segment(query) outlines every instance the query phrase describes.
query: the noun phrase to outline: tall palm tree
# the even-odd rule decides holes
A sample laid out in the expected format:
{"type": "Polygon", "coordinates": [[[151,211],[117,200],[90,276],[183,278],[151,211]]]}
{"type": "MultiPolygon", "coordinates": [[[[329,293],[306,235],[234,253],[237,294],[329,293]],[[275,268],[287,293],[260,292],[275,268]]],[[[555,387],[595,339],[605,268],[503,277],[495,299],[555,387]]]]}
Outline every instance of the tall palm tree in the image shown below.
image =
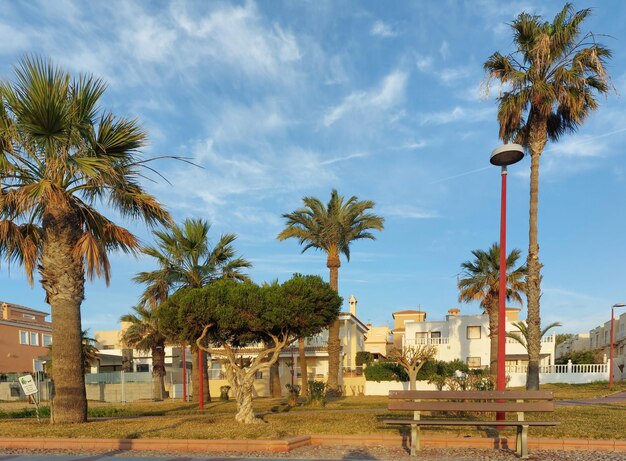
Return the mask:
{"type": "Polygon", "coordinates": [[[112,221],[96,208],[106,202],[107,210],[115,210],[124,216],[141,220],[150,225],[168,223],[169,215],[155,198],[146,192],[140,183],[146,161],[137,152],[146,142],[146,134],[135,120],[120,119],[100,108],[99,101],[106,88],[104,81],[89,75],[72,76],[41,57],[24,57],[14,69],[14,80],[0,83],[0,257],[24,267],[29,283],[33,284],[34,270],[38,268],[47,303],[51,305],[55,393],[52,420],[59,423],[85,422],[87,413],[81,334],[81,304],[84,297],[85,277],[103,276],[108,284],[110,276],[109,252],[119,250],[131,254],[139,249],[138,239],[130,232],[112,221]]]}
{"type": "Polygon", "coordinates": [[[514,141],[520,143],[530,152],[531,162],[530,186],[529,239],[527,287],[529,343],[529,370],[527,376],[527,389],[539,389],[540,317],[540,284],[541,280],[537,229],[539,172],[540,157],[548,140],[555,142],[563,135],[575,131],[598,105],[595,94],[607,94],[609,87],[605,66],[611,55],[611,51],[596,42],[594,33],[581,34],[581,26],[592,10],[586,9],[576,12],[568,2],[551,23],[536,15],[521,12],[511,24],[516,51],[506,56],[496,51],[483,65],[488,75],[488,81],[499,80],[505,89],[498,98],[498,119],[500,126],[499,136],[505,142],[514,141]]]}
{"type": "MultiPolygon", "coordinates": [[[[350,246],[352,242],[363,239],[375,240],[375,236],[369,230],[382,230],[384,226],[384,219],[368,211],[376,206],[371,200],[359,201],[357,197],[353,196],[346,200],[333,188],[329,202],[325,205],[318,199],[314,197],[303,197],[304,207],[282,216],[287,220],[285,229],[280,232],[276,239],[283,241],[289,238],[297,238],[300,244],[304,246],[302,253],[311,248],[325,252],[327,256],[327,266],[330,272],[330,284],[333,290],[338,291],[338,270],[341,264],[340,259],[341,253],[350,261],[350,246]]],[[[340,349],[339,334],[339,321],[335,320],[329,328],[328,350],[329,358],[329,365],[328,388],[334,392],[338,392],[339,388],[338,378],[340,349]]]]}
{"type": "MultiPolygon", "coordinates": [[[[489,316],[490,344],[490,372],[494,377],[497,373],[498,351],[499,300],[500,248],[499,243],[494,243],[487,251],[478,249],[472,251],[474,259],[470,261],[466,261],[461,264],[463,277],[459,279],[457,284],[460,291],[459,302],[469,302],[478,301],[482,309],[489,316]]],[[[522,304],[521,294],[525,291],[524,275],[526,270],[525,266],[514,268],[520,256],[520,250],[514,249],[509,254],[506,260],[507,284],[506,300],[522,304]]]]}
{"type": "MultiPolygon", "coordinates": [[[[137,273],[133,281],[147,285],[139,303],[150,308],[156,308],[167,299],[172,292],[181,288],[200,288],[218,279],[233,279],[241,281],[249,281],[248,277],[243,270],[252,266],[248,260],[236,256],[236,251],[233,244],[237,237],[231,233],[222,235],[216,245],[211,247],[208,237],[210,225],[207,221],[200,219],[187,219],[180,225],[174,225],[163,231],[154,231],[156,245],[142,248],[142,252],[156,260],[158,268],[153,271],[137,273]]],[[[192,396],[198,396],[198,352],[194,341],[190,344],[192,351],[192,396]]],[[[211,399],[208,384],[203,391],[205,401],[211,399]]],[[[207,367],[202,367],[205,374],[207,367]]]]}
{"type": "Polygon", "coordinates": [[[162,401],[165,394],[164,377],[166,373],[165,368],[165,348],[166,338],[162,331],[158,314],[158,310],[149,308],[145,306],[133,307],[135,314],[125,314],[120,318],[121,322],[126,322],[130,324],[123,332],[121,339],[123,344],[131,348],[141,351],[151,353],[153,369],[152,373],[153,379],[153,400],[162,401]]]}

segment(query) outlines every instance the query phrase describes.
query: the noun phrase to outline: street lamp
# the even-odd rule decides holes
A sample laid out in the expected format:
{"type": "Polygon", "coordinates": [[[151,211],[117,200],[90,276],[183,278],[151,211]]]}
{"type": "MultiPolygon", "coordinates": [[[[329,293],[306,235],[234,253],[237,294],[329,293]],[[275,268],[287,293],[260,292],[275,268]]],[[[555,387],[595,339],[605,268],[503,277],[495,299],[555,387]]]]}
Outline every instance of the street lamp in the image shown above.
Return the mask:
{"type": "Polygon", "coordinates": [[[622,303],[617,303],[612,306],[611,309],[610,334],[610,347],[609,356],[610,354],[609,363],[609,388],[611,388],[613,384],[613,360],[614,338],[614,312],[615,308],[625,307],[626,304],[622,303]]]}
{"type": "MultiPolygon", "coordinates": [[[[506,386],[505,363],[506,310],[505,304],[506,300],[506,192],[507,166],[517,163],[524,157],[523,147],[518,144],[506,144],[493,150],[490,159],[490,163],[501,168],[501,210],[500,233],[500,251],[499,298],[498,321],[498,341],[497,374],[496,389],[500,391],[504,391],[506,386]]],[[[504,413],[500,412],[497,419],[504,419],[504,413]]]]}

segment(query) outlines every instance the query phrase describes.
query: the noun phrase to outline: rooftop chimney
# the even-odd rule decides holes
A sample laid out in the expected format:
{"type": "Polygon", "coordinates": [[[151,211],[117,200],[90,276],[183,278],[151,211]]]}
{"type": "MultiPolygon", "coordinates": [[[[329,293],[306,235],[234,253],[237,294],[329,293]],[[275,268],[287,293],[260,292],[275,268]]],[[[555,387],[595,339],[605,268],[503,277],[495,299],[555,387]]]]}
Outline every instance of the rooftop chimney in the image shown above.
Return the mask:
{"type": "Polygon", "coordinates": [[[354,316],[356,317],[357,310],[357,304],[358,300],[353,296],[355,295],[351,295],[349,301],[350,309],[350,313],[354,316]]]}
{"type": "Polygon", "coordinates": [[[10,315],[10,309],[9,305],[5,302],[3,302],[2,305],[2,319],[7,320],[9,319],[10,315]]]}
{"type": "Polygon", "coordinates": [[[458,308],[452,308],[448,310],[448,314],[451,316],[458,316],[460,312],[460,309],[458,308]]]}

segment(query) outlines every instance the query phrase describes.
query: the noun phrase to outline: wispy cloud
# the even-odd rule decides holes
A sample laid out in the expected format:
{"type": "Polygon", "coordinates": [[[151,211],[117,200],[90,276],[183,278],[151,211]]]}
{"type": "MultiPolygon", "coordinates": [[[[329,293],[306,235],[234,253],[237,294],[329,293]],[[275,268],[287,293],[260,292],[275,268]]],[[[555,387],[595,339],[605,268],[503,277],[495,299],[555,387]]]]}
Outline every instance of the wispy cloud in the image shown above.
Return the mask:
{"type": "Polygon", "coordinates": [[[448,58],[450,54],[449,43],[445,40],[444,40],[441,45],[439,49],[439,53],[442,58],[444,61],[448,58]]]}
{"type": "Polygon", "coordinates": [[[425,219],[438,218],[439,216],[436,212],[428,211],[418,207],[410,205],[393,205],[389,206],[381,206],[381,214],[385,216],[390,216],[399,218],[414,219],[425,219]]]}
{"type": "Polygon", "coordinates": [[[397,36],[397,33],[391,26],[380,20],[377,20],[372,26],[370,30],[370,35],[378,36],[386,38],[393,37],[397,36]]]}
{"type": "Polygon", "coordinates": [[[327,127],[332,125],[347,114],[351,112],[369,110],[373,109],[378,110],[385,110],[400,103],[404,98],[408,74],[402,71],[396,70],[387,75],[378,88],[368,91],[358,91],[350,94],[338,105],[329,110],[324,116],[322,121],[323,125],[327,127]]]}
{"type": "Polygon", "coordinates": [[[417,54],[415,60],[416,65],[419,71],[421,72],[425,72],[429,71],[432,67],[433,63],[433,61],[432,57],[423,55],[417,54]]]}
{"type": "Polygon", "coordinates": [[[446,111],[439,111],[419,114],[418,117],[420,124],[425,125],[440,125],[447,124],[459,121],[471,122],[473,123],[486,120],[493,116],[495,108],[477,109],[473,108],[467,109],[456,105],[453,109],[446,111]]]}
{"type": "Polygon", "coordinates": [[[338,157],[326,160],[325,160],[319,163],[322,165],[328,165],[336,163],[353,159],[358,158],[366,157],[370,154],[364,153],[355,153],[346,156],[338,157]]]}

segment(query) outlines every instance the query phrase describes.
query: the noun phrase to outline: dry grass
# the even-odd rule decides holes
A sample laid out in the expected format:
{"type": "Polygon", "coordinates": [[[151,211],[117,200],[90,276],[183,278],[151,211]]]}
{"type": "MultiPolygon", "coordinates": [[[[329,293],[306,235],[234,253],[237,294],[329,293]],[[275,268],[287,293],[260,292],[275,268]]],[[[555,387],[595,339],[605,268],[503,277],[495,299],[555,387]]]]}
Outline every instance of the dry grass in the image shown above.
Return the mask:
{"type": "MultiPolygon", "coordinates": [[[[232,415],[216,415],[206,411],[199,415],[176,415],[144,417],[98,419],[79,425],[50,425],[46,422],[38,424],[33,420],[0,420],[0,432],[5,436],[30,437],[68,437],[89,438],[95,435],[108,438],[188,438],[211,439],[233,438],[274,439],[304,434],[363,434],[374,433],[397,434],[408,429],[386,426],[380,420],[387,417],[399,417],[397,413],[392,415],[384,411],[351,410],[346,411],[326,409],[314,412],[295,411],[280,413],[267,413],[263,416],[264,424],[246,426],[235,424],[232,415]]],[[[623,429],[626,425],[626,404],[621,404],[558,407],[553,414],[532,415],[531,419],[545,419],[561,421],[561,425],[553,428],[535,428],[531,430],[533,436],[563,438],[624,439],[623,429]]],[[[451,433],[459,436],[484,434],[486,429],[460,428],[427,428],[426,433],[451,433]]]]}
{"type": "MultiPolygon", "coordinates": [[[[255,412],[263,417],[264,424],[245,426],[234,423],[235,402],[216,401],[206,404],[203,411],[199,412],[196,404],[177,401],[152,402],[148,401],[130,403],[125,405],[89,402],[91,422],[79,425],[50,425],[45,422],[39,424],[33,419],[10,419],[0,420],[0,432],[5,436],[32,437],[91,437],[96,436],[110,438],[193,438],[208,439],[235,438],[274,439],[304,434],[359,434],[374,433],[397,434],[408,429],[387,426],[380,422],[381,418],[402,416],[397,413],[391,414],[386,411],[387,397],[366,396],[331,399],[323,409],[306,406],[291,408],[287,406],[284,399],[259,398],[255,402],[255,412]]],[[[626,425],[626,404],[561,406],[552,414],[529,415],[529,419],[544,419],[560,421],[562,425],[552,428],[532,428],[532,436],[604,439],[623,439],[626,425]]],[[[565,400],[590,399],[609,394],[606,383],[582,385],[544,385],[542,389],[554,391],[556,399],[565,400]]],[[[463,435],[482,435],[486,429],[461,428],[427,428],[427,432],[463,435]]],[[[23,412],[24,408],[33,410],[35,406],[20,402],[2,402],[0,406],[0,413],[23,412]]],[[[613,391],[626,390],[626,383],[615,384],[613,391]]]]}

